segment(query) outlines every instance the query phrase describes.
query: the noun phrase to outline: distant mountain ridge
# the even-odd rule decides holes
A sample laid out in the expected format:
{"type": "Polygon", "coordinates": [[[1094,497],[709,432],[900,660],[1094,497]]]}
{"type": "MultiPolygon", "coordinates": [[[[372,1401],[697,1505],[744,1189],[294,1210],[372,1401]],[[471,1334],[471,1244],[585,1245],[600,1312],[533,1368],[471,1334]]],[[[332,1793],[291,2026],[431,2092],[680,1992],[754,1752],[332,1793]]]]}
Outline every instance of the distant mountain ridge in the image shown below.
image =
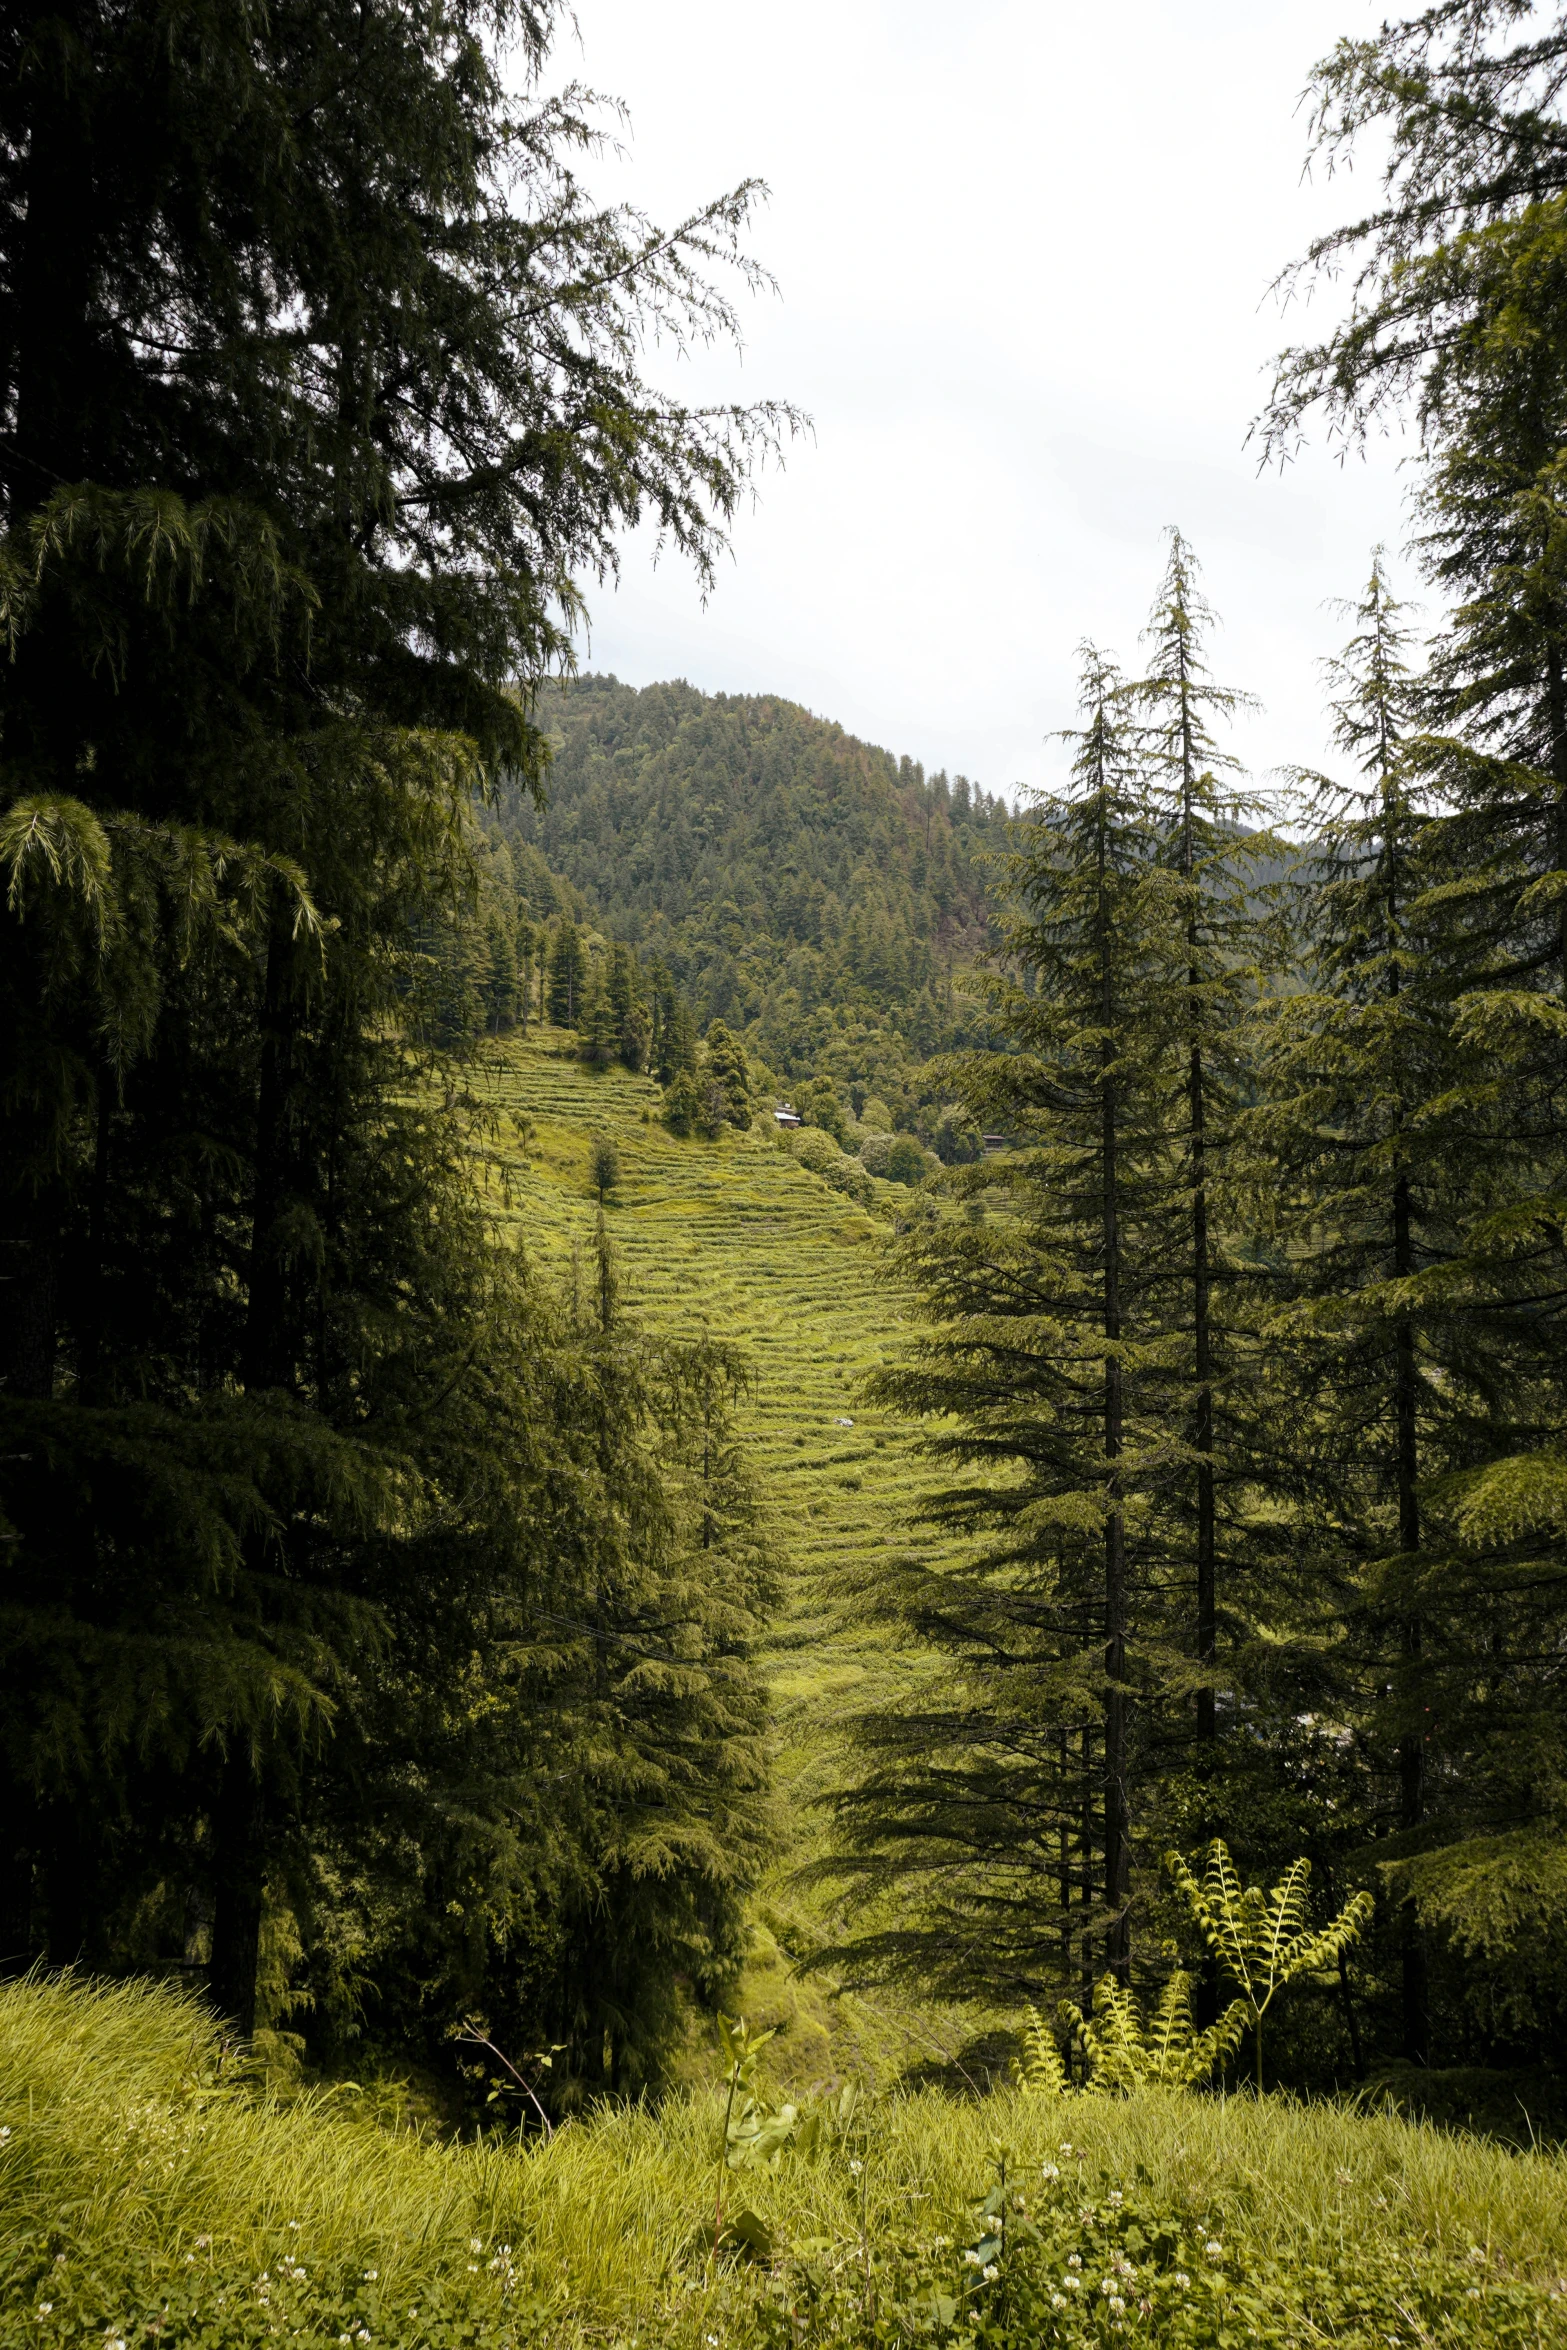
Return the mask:
{"type": "Polygon", "coordinates": [[[973,1034],[980,1006],[962,987],[962,974],[994,940],[984,857],[1003,846],[1007,807],[960,776],[931,775],[777,695],[709,695],[679,680],[639,689],[593,674],[552,690],[540,712],[555,749],[542,811],[514,796],[495,815],[522,878],[540,858],[580,894],[594,925],[668,967],[702,1021],[723,1017],[781,1071],[842,1065],[841,1075],[873,1075],[888,1053],[913,1062],[973,1034]]]}

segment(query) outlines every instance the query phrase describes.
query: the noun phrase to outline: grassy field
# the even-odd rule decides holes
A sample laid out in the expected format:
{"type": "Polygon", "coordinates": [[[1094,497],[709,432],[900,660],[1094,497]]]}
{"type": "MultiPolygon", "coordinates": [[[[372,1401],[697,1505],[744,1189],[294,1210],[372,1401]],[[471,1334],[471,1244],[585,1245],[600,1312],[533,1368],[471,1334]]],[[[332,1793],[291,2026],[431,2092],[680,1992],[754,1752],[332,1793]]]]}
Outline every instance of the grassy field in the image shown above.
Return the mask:
{"type": "Polygon", "coordinates": [[[812,1598],[812,1584],[871,1549],[912,1539],[906,1525],[920,1482],[902,1429],[858,1397],[859,1382],[900,1341],[901,1301],[885,1270],[889,1227],[852,1205],[763,1135],[728,1136],[716,1143],[676,1139],[657,1121],[658,1087],[619,1068],[592,1070],[570,1057],[571,1038],[546,1031],[542,1040],[508,1040],[487,1067],[483,1097],[498,1113],[491,1196],[520,1247],[562,1268],[591,1248],[597,1202],[588,1174],[592,1140],[602,1133],[615,1141],[623,1170],[606,1219],[625,1268],[627,1303],[653,1327],[673,1331],[700,1326],[743,1347],[755,1370],[755,1389],[743,1419],[793,1596],[768,1657],[791,1783],[802,1800],[813,1791],[838,1715],[855,1701],[873,1664],[861,1640],[847,1646],[812,1598]]]}
{"type": "MultiPolygon", "coordinates": [[[[902,1339],[902,1301],[886,1267],[891,1230],[803,1168],[766,1132],[680,1141],[658,1122],[659,1087],[620,1068],[590,1069],[574,1057],[575,1036],[547,1030],[493,1046],[477,1085],[492,1121],[487,1182],[494,1210],[516,1245],[568,1278],[573,1254],[587,1268],[598,1206],[589,1171],[594,1137],[609,1136],[618,1151],[622,1176],[607,1205],[607,1223],[622,1262],[625,1304],[656,1330],[706,1330],[743,1348],[755,1381],[741,1419],[763,1490],[788,1597],[762,1656],[775,1699],[779,1773],[803,1858],[820,1828],[810,1806],[842,1759],[845,1715],[887,1696],[913,1663],[844,1630],[823,1598],[849,1564],[884,1546],[931,1547],[909,1522],[923,1477],[905,1429],[859,1396],[860,1382],[902,1339]]],[[[906,2003],[845,1999],[797,1982],[779,1948],[811,1933],[811,1912],[788,1892],[784,1868],[760,1906],[746,1994],[750,2012],[784,2028],[784,2076],[800,2084],[848,2069],[877,2079],[954,2046],[962,2031],[906,2003]]]]}
{"type": "Polygon", "coordinates": [[[1538,2346],[1567,2340],[1567,2163],[1339,2109],[1148,2094],[1132,2099],[998,2097],[964,2106],[931,2092],[867,2101],[847,2129],[764,2170],[724,2174],[725,2213],[764,2255],[713,2249],[722,2103],[713,2091],[562,2127],[549,2142],[443,2145],[378,2122],[346,2089],[278,2106],[227,2071],[214,2027],[191,2000],[146,1984],[77,1989],[55,1980],[0,1987],[0,2341],[55,2350],[262,2346],[279,2337],[344,2349],[591,2343],[877,2350],[879,2344],[1104,2345],[1119,2335],[1232,2350],[1247,2342],[1419,2350],[1429,2343],[1538,2346]],[[1002,2162],[1010,2239],[994,2242],[1002,2162]]]}

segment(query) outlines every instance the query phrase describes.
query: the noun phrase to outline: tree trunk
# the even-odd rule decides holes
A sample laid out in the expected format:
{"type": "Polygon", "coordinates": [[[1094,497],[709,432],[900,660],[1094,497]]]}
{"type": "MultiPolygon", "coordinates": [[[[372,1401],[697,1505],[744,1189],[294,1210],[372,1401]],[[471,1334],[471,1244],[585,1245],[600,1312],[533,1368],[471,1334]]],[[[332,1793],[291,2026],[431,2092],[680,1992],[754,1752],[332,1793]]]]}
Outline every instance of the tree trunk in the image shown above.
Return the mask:
{"type": "Polygon", "coordinates": [[[295,1024],[291,982],[292,942],[285,913],[277,908],[270,926],[262,1012],[262,1046],[257,1101],[244,1377],[248,1389],[259,1390],[288,1384],[289,1366],[285,1335],[284,1270],[278,1246],[277,1227],[285,1195],[288,1160],[288,1119],[295,1024]]]}
{"type": "MultiPolygon", "coordinates": [[[[1400,1551],[1409,1560],[1419,1553],[1421,1536],[1418,1484],[1418,1388],[1413,1327],[1407,1315],[1399,1318],[1395,1332],[1395,1409],[1400,1551]]],[[[1413,1903],[1405,1903],[1400,1918],[1403,2053],[1410,2062],[1427,2062],[1429,2037],[1426,1956],[1413,1903]]],[[[1415,1711],[1407,1721],[1398,1749],[1400,1831],[1407,1835],[1418,1828],[1423,1815],[1425,1733],[1423,1711],[1415,1711]]],[[[1422,1629],[1418,1612],[1408,1610],[1400,1627],[1405,1705],[1418,1706],[1422,1629]]],[[[1401,1278],[1414,1269],[1408,1177],[1399,1176],[1394,1191],[1395,1267],[1401,1278]]]]}
{"type": "MultiPolygon", "coordinates": [[[[1547,689],[1551,726],[1551,771],[1556,787],[1553,852],[1557,871],[1567,870],[1567,689],[1558,645],[1553,639],[1547,646],[1547,689]]],[[[1559,989],[1567,998],[1567,902],[1558,901],[1556,952],[1559,989]]]]}
{"type": "Polygon", "coordinates": [[[214,1902],[209,1979],[213,2003],[246,2037],[254,2031],[263,1893],[263,1808],[261,1787],[249,1757],[235,1747],[224,1760],[212,1820],[214,1847],[214,1902]]]}
{"type": "MultiPolygon", "coordinates": [[[[1211,1334],[1211,1287],[1208,1222],[1204,1070],[1201,1050],[1195,1043],[1190,1051],[1189,1090],[1193,1176],[1192,1231],[1195,1368],[1196,1386],[1194,1444],[1197,1453],[1196,1624],[1198,1662],[1211,1673],[1216,1664],[1217,1638],[1216,1541],[1211,1334]]],[[[1216,1737],[1216,1691],[1211,1678],[1197,1692],[1196,1724],[1198,1739],[1205,1744],[1216,1737]]],[[[1213,1822],[1206,1822],[1205,1835],[1215,1833],[1213,1822]]],[[[1190,974],[1195,996],[1197,973],[1190,974]]]]}
{"type": "MultiPolygon", "coordinates": [[[[1107,1351],[1104,1380],[1104,1441],[1109,1509],[1105,1530],[1105,1760],[1104,1783],[1105,1903],[1112,1923],[1107,1927],[1106,1954],[1111,1969],[1124,1978],[1129,1968],[1130,1843],[1127,1780],[1126,1613],[1127,1607],[1124,1513],[1121,1508],[1118,1465],[1123,1443],[1123,1375],[1118,1350],[1121,1328],[1117,1105],[1115,1085],[1107,1074],[1102,1084],[1102,1146],[1104,1281],[1103,1317],[1107,1351]]],[[[1111,1051],[1109,1039],[1114,1008],[1107,943],[1101,938],[1101,990],[1107,1067],[1111,1051]]]]}

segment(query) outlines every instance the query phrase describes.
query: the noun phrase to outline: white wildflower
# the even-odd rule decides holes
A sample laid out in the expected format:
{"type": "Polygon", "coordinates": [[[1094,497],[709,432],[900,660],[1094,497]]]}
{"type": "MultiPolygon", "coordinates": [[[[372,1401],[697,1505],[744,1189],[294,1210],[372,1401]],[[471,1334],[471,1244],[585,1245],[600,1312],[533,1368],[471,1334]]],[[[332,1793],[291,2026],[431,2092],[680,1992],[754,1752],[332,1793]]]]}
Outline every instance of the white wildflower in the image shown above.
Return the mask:
{"type": "Polygon", "coordinates": [[[209,2234],[201,2234],[195,2240],[195,2246],[197,2250],[205,2250],[210,2248],[212,2239],[209,2234]]]}
{"type": "Polygon", "coordinates": [[[1041,2166],[1041,2177],[1043,2181],[1051,2182],[1059,2179],[1060,2174],[1058,2166],[1047,2163],[1041,2166]]]}
{"type": "Polygon", "coordinates": [[[854,2158],[849,2161],[849,2169],[852,2176],[857,2177],[861,2175],[863,2168],[862,2160],[854,2158]]]}
{"type": "Polygon", "coordinates": [[[44,2301],[39,2304],[37,2310],[37,2316],[41,2321],[52,2314],[53,2306],[52,2302],[44,2301]]]}
{"type": "Polygon", "coordinates": [[[999,2272],[995,2262],[986,2265],[982,2271],[982,2280],[988,2283],[993,2283],[997,2279],[999,2272]]]}
{"type": "Polygon", "coordinates": [[[0,2144],[7,2143],[12,2135],[11,2129],[9,2125],[0,2126],[0,2144]]]}
{"type": "Polygon", "coordinates": [[[469,2250],[474,2254],[480,2253],[483,2248],[481,2238],[471,2238],[469,2242],[469,2250]]]}
{"type": "Polygon", "coordinates": [[[1467,2298],[1480,2299],[1483,2297],[1481,2288],[1477,2287],[1471,2287],[1467,2289],[1467,2298]]]}
{"type": "Polygon", "coordinates": [[[1050,2305],[1053,2309],[1060,2310],[1068,2306],[1066,2298],[1062,2293],[1053,2291],[1050,2298],[1050,2305]]]}
{"type": "Polygon", "coordinates": [[[1082,2265],[1081,2256],[1074,2253],[1068,2257],[1068,2267],[1075,2270],[1080,2269],[1082,2265]]]}
{"type": "Polygon", "coordinates": [[[982,2266],[982,2259],[980,2253],[972,2247],[964,2251],[963,2257],[966,2264],[976,2267],[982,2266]]]}
{"type": "Polygon", "coordinates": [[[1082,2279],[1079,2275],[1069,2272],[1063,2279],[1063,2283],[1069,2288],[1075,2290],[1081,2290],[1082,2279]]]}
{"type": "Polygon", "coordinates": [[[1120,2206],[1124,2199],[1121,2190],[1112,2190],[1107,2198],[1111,2206],[1120,2206]]]}
{"type": "Polygon", "coordinates": [[[290,2231],[299,2231],[302,2227],[302,2223],[297,2219],[291,2219],[285,2224],[290,2231]]]}
{"type": "Polygon", "coordinates": [[[1190,2288],[1191,2278],[1185,2271],[1178,2271],[1173,2274],[1172,2281],[1177,2288],[1184,2290],[1190,2288]]]}
{"type": "Polygon", "coordinates": [[[378,2270],[374,2268],[369,2268],[363,2274],[364,2281],[377,2281],[378,2277],[378,2270]]]}
{"type": "Polygon", "coordinates": [[[1215,2239],[1210,2239],[1205,2246],[1206,2256],[1212,2261],[1223,2260],[1223,2248],[1222,2243],[1215,2239]]]}
{"type": "Polygon", "coordinates": [[[1126,2307],[1126,2301],[1119,2295],[1111,2295],[1109,2302],[1109,2308],[1118,2315],[1124,2314],[1126,2307]]]}

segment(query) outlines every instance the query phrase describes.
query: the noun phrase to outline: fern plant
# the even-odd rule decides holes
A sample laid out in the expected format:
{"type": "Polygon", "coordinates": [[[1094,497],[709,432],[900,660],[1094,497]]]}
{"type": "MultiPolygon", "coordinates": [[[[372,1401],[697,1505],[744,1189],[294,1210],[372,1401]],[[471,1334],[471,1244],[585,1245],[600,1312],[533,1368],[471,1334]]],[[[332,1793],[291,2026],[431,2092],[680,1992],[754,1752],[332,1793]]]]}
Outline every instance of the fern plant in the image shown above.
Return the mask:
{"type": "Polygon", "coordinates": [[[1193,2088],[1204,2084],[1239,2044],[1249,2015],[1243,2001],[1235,2000],[1217,2022],[1199,2033],[1194,2026],[1190,1976],[1178,1970],[1169,1980],[1151,2017],[1146,2020],[1136,1995],[1111,1972],[1095,1986],[1090,2017],[1069,2001],[1061,2006],[1085,2055],[1089,2089],[1127,2093],[1150,2086],[1193,2088]]]}
{"type": "Polygon", "coordinates": [[[1058,2041],[1034,2005],[1030,2005],[1020,2036],[1020,2053],[1013,2065],[1013,2077],[1017,2086],[1027,2094],[1058,2095],[1065,2093],[1070,2086],[1058,2041]]]}
{"type": "Polygon", "coordinates": [[[1215,1838],[1209,1847],[1201,1880],[1178,1852],[1168,1853],[1165,1863],[1211,1951],[1237,1985],[1240,1996],[1231,2009],[1241,2008],[1253,2031],[1258,2093],[1262,2088],[1263,2018],[1275,1998],[1292,1980],[1330,1966],[1364,1929],[1375,1911],[1371,1894],[1356,1892],[1327,1926],[1313,1929],[1306,1914],[1311,1861],[1303,1857],[1295,1861],[1268,1894],[1259,1887],[1243,1887],[1223,1839],[1215,1838]]]}

